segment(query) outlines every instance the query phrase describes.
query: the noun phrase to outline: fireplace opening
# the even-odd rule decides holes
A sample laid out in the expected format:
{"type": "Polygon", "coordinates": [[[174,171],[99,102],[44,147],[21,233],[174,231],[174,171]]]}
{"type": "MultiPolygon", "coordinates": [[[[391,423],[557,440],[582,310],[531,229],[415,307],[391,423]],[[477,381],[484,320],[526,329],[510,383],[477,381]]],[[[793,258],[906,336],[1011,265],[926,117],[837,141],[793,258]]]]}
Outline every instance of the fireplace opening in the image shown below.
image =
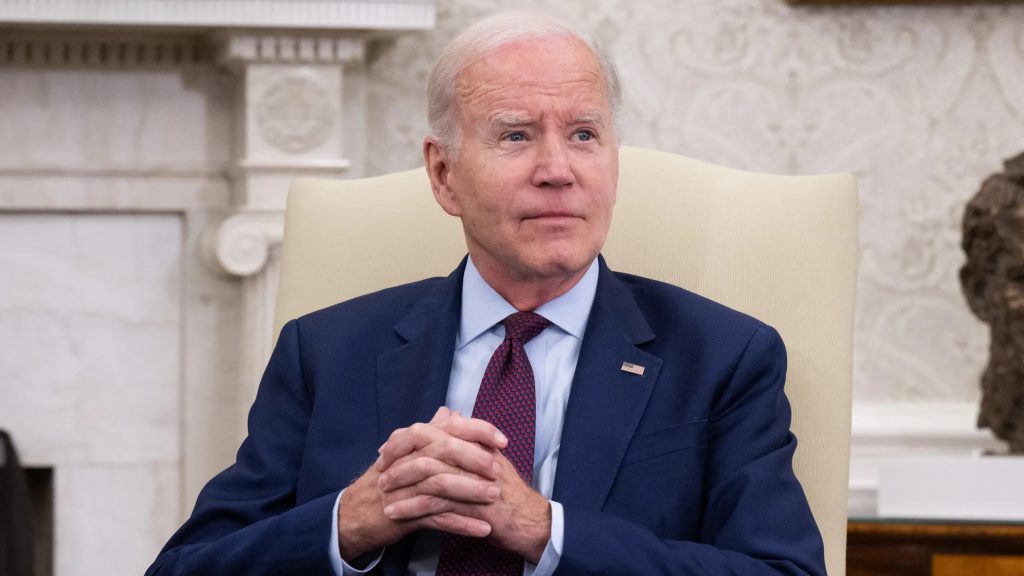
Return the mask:
{"type": "Polygon", "coordinates": [[[33,535],[33,576],[53,576],[54,512],[54,494],[53,469],[29,467],[25,471],[32,510],[31,519],[33,535]]]}
{"type": "Polygon", "coordinates": [[[49,467],[22,467],[14,441],[6,430],[0,429],[0,574],[11,573],[18,576],[53,576],[54,513],[54,492],[53,469],[49,467]]]}

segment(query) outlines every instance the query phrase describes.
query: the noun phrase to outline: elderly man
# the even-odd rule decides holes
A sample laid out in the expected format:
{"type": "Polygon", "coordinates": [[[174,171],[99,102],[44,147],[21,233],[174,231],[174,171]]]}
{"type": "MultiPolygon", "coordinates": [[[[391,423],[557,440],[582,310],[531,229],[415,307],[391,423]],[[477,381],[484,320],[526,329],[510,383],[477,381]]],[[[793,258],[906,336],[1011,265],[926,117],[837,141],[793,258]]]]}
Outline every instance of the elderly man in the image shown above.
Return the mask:
{"type": "Polygon", "coordinates": [[[607,234],[616,193],[618,142],[614,119],[620,96],[612,62],[579,34],[551,19],[509,14],[485,20],[463,33],[445,50],[429,81],[431,133],[423,143],[426,166],[436,200],[447,213],[462,219],[469,255],[451,276],[385,290],[291,321],[283,330],[251,412],[249,434],[234,465],[208,483],[192,515],[157,559],[149,574],[390,574],[487,575],[554,574],[824,574],[822,542],[790,463],[795,448],[784,391],[785,356],[778,334],[760,322],[672,286],[609,271],[598,255],[607,234]]]}

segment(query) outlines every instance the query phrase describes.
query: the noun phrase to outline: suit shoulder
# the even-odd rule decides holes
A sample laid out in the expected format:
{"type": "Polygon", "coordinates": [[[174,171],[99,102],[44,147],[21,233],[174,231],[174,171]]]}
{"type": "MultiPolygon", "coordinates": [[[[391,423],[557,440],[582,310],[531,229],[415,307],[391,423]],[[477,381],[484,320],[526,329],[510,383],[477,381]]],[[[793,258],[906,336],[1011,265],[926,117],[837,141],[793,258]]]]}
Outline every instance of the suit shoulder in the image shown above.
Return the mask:
{"type": "Polygon", "coordinates": [[[319,332],[323,330],[335,330],[342,326],[346,331],[359,333],[361,327],[374,327],[385,326],[389,328],[408,312],[409,308],[425,296],[439,289],[447,279],[442,277],[435,277],[388,288],[375,292],[359,296],[306,314],[294,320],[303,332],[319,332]]]}

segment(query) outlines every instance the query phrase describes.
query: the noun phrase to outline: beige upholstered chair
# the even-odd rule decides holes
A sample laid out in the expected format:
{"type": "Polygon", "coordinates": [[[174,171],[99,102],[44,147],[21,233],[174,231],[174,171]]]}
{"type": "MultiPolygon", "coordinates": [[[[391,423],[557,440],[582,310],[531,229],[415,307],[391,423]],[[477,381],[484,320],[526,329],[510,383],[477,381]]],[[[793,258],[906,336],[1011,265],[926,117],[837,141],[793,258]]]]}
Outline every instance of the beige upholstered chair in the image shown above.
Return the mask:
{"type": "MultiPolygon", "coordinates": [[[[786,342],[790,361],[786,389],[793,406],[793,429],[799,440],[795,466],[825,540],[828,571],[831,576],[845,575],[845,556],[854,293],[857,258],[857,203],[855,183],[850,175],[790,177],[741,172],[671,154],[623,147],[618,197],[611,232],[603,252],[610,267],[676,284],[758,317],[777,328],[786,342]]],[[[384,287],[432,276],[447,275],[466,252],[459,221],[444,214],[434,201],[423,168],[376,178],[346,181],[302,180],[293,183],[288,202],[276,327],[301,314],[384,287]]]]}

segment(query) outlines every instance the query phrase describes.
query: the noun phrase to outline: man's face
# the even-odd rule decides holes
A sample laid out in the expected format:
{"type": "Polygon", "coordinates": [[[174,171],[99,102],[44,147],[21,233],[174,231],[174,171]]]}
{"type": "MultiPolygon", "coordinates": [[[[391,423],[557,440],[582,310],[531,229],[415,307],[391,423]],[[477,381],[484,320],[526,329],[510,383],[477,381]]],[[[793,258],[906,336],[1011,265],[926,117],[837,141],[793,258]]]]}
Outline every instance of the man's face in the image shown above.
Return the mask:
{"type": "Polygon", "coordinates": [[[491,281],[519,283],[567,280],[571,285],[583,274],[604,243],[610,223],[618,175],[617,141],[600,65],[590,49],[578,39],[555,38],[510,43],[465,68],[458,77],[456,95],[462,154],[445,162],[447,171],[435,180],[434,192],[445,211],[462,218],[469,251],[479,270],[491,281]]]}

